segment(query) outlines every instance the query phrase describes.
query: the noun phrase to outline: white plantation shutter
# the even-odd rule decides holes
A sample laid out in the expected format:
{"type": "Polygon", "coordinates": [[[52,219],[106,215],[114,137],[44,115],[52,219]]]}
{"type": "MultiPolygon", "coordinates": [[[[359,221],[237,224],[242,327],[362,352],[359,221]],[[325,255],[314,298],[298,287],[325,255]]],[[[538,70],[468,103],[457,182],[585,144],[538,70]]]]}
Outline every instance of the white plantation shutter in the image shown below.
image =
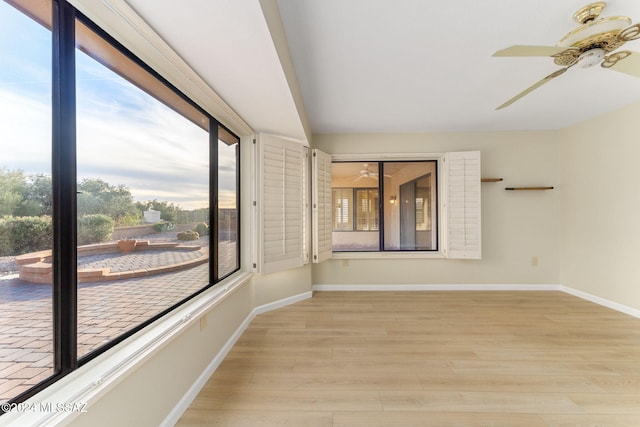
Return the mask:
{"type": "Polygon", "coordinates": [[[312,170],[313,175],[312,194],[312,216],[313,238],[313,262],[318,263],[330,258],[332,254],[332,163],[331,156],[314,148],[312,156],[312,170]]]}
{"type": "Polygon", "coordinates": [[[305,147],[300,143],[261,133],[257,138],[258,150],[258,177],[259,181],[257,199],[259,244],[257,270],[262,273],[269,273],[302,266],[304,262],[303,245],[303,221],[304,209],[303,198],[304,190],[303,169],[305,147]]]}
{"type": "Polygon", "coordinates": [[[447,222],[447,257],[452,258],[481,259],[481,197],[480,152],[474,151],[472,152],[454,152],[446,153],[445,161],[447,194],[446,202],[447,222]]]}
{"type": "Polygon", "coordinates": [[[303,261],[306,265],[310,260],[310,237],[311,229],[309,228],[311,215],[310,214],[310,202],[309,189],[310,181],[309,177],[310,173],[310,165],[309,161],[310,151],[307,146],[303,147],[304,157],[302,177],[303,185],[303,216],[302,214],[303,222],[303,261]]]}

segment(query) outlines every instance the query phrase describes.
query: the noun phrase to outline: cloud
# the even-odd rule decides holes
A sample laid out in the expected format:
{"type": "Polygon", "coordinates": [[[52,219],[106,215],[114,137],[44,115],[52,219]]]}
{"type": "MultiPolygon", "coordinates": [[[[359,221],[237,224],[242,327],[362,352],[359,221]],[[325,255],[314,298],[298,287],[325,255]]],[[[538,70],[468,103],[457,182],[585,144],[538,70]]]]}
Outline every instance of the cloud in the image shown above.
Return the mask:
{"type": "Polygon", "coordinates": [[[208,133],[184,119],[176,120],[176,114],[163,106],[154,106],[126,115],[117,110],[78,110],[78,133],[77,138],[78,178],[99,177],[113,184],[124,184],[130,189],[135,199],[140,200],[158,199],[192,207],[206,207],[209,203],[208,198],[209,168],[208,133]]]}
{"type": "Polygon", "coordinates": [[[24,170],[26,174],[43,173],[51,174],[51,114],[50,99],[48,103],[23,96],[0,88],[0,139],[2,146],[2,155],[0,159],[0,165],[12,170],[19,169],[24,170]]]}

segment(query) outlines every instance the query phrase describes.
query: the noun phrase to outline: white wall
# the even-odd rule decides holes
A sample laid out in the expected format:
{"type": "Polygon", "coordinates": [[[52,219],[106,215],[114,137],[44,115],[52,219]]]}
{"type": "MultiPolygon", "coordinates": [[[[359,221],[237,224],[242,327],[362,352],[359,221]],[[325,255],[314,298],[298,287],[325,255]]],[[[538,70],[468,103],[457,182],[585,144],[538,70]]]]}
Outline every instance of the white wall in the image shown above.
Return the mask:
{"type": "Polygon", "coordinates": [[[482,260],[404,259],[367,260],[363,259],[333,259],[314,266],[312,279],[314,284],[473,284],[560,284],[559,245],[559,212],[560,190],[540,191],[505,191],[505,186],[557,186],[559,178],[559,132],[496,132],[482,133],[340,135],[314,135],[314,146],[330,154],[355,153],[415,152],[430,153],[473,150],[482,151],[482,177],[503,177],[503,182],[482,184],[482,219],[483,253],[482,260]],[[537,263],[531,261],[535,256],[537,263]]]}
{"type": "Polygon", "coordinates": [[[254,286],[254,295],[253,300],[256,307],[289,298],[293,296],[300,295],[311,291],[311,265],[308,264],[302,267],[282,272],[274,273],[266,275],[257,275],[253,277],[252,282],[254,286]]]}
{"type": "Polygon", "coordinates": [[[640,103],[608,114],[563,130],[560,135],[560,155],[562,191],[561,206],[562,217],[561,226],[562,257],[561,268],[561,281],[566,286],[640,310],[640,222],[638,216],[640,209],[640,168],[638,162],[640,158],[640,103]]]}

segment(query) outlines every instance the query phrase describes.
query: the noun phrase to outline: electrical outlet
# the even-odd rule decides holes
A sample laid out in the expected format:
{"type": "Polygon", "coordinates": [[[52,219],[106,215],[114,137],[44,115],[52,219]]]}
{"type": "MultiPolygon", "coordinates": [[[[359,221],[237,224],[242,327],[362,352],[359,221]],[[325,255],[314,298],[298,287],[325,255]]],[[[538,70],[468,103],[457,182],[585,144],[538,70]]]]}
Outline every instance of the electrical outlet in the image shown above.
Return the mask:
{"type": "Polygon", "coordinates": [[[532,256],[531,260],[531,264],[533,267],[537,267],[538,265],[538,257],[536,256],[532,256]]]}

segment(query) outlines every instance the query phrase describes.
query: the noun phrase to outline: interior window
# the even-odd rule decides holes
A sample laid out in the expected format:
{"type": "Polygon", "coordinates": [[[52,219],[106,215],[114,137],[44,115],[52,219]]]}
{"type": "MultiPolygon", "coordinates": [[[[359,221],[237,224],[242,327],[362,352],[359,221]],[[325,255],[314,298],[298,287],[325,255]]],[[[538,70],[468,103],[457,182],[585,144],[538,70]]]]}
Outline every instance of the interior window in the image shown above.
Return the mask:
{"type": "Polygon", "coordinates": [[[334,162],[332,172],[334,228],[333,239],[333,251],[438,251],[437,218],[437,162],[433,160],[418,161],[376,162],[334,162]]]}

